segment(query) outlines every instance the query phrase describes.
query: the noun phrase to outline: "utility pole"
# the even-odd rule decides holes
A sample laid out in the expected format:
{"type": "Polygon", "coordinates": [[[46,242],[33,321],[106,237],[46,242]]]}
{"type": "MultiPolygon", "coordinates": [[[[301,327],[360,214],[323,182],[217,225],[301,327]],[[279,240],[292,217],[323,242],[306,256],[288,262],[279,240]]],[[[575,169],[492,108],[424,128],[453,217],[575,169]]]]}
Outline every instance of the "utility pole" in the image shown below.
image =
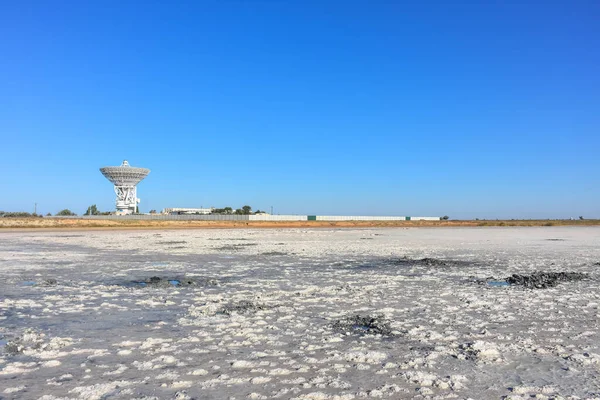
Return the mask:
{"type": "Polygon", "coordinates": [[[37,203],[38,202],[34,203],[34,214],[37,214],[37,203]]]}
{"type": "Polygon", "coordinates": [[[271,215],[273,215],[273,206],[271,206],[271,215]]]}

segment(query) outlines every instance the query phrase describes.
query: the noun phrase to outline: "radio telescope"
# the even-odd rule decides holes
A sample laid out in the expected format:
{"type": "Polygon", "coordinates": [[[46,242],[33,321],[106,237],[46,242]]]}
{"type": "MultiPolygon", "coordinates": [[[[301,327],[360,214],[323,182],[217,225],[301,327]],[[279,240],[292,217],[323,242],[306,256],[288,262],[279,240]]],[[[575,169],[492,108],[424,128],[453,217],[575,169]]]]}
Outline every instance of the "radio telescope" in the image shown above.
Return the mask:
{"type": "Polygon", "coordinates": [[[110,181],[114,184],[114,189],[116,196],[116,214],[121,215],[132,214],[136,212],[137,204],[141,201],[137,197],[137,192],[136,185],[141,181],[149,174],[150,170],[145,168],[131,167],[126,159],[121,166],[106,167],[100,168],[101,173],[110,181]]]}

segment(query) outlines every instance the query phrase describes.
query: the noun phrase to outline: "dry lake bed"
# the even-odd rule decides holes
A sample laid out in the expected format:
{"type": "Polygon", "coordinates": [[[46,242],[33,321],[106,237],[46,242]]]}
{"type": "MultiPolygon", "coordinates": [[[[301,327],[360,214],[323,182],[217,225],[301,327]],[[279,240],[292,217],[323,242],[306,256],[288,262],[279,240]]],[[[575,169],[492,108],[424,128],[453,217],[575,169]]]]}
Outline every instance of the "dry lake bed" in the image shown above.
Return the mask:
{"type": "Polygon", "coordinates": [[[305,399],[420,398],[443,399],[553,399],[600,398],[600,227],[534,227],[524,228],[310,229],[235,230],[0,232],[0,399],[305,399]]]}

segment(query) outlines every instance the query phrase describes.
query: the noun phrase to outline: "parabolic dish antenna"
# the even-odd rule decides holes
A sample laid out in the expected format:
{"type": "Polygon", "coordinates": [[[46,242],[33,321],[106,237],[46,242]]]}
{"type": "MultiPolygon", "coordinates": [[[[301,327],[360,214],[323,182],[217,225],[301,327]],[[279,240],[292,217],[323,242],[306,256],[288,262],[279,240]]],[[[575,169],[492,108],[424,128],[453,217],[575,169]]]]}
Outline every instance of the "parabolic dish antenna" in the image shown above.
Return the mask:
{"type": "Polygon", "coordinates": [[[121,166],[106,167],[100,168],[101,173],[111,182],[114,184],[114,191],[117,196],[116,201],[116,213],[119,215],[131,214],[136,213],[137,205],[140,201],[137,197],[137,192],[136,185],[150,173],[150,169],[129,166],[128,161],[124,160],[121,166]]]}

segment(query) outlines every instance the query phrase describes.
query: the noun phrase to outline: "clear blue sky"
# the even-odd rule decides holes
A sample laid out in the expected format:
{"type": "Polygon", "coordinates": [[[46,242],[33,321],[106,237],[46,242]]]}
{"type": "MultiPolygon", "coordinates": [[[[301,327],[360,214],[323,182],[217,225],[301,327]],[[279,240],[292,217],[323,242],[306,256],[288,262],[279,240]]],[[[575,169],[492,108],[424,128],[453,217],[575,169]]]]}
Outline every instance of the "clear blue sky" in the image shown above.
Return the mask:
{"type": "Polygon", "coordinates": [[[5,1],[0,7],[0,210],[19,210],[53,212],[67,207],[81,214],[92,202],[104,210],[115,209],[112,185],[100,174],[98,167],[121,164],[122,160],[153,170],[138,188],[142,211],[166,207],[251,206],[280,213],[406,215],[449,215],[453,218],[501,218],[600,217],[600,4],[596,1],[529,2],[523,1],[438,2],[366,1],[221,0],[180,2],[154,1],[55,1],[5,1]]]}

